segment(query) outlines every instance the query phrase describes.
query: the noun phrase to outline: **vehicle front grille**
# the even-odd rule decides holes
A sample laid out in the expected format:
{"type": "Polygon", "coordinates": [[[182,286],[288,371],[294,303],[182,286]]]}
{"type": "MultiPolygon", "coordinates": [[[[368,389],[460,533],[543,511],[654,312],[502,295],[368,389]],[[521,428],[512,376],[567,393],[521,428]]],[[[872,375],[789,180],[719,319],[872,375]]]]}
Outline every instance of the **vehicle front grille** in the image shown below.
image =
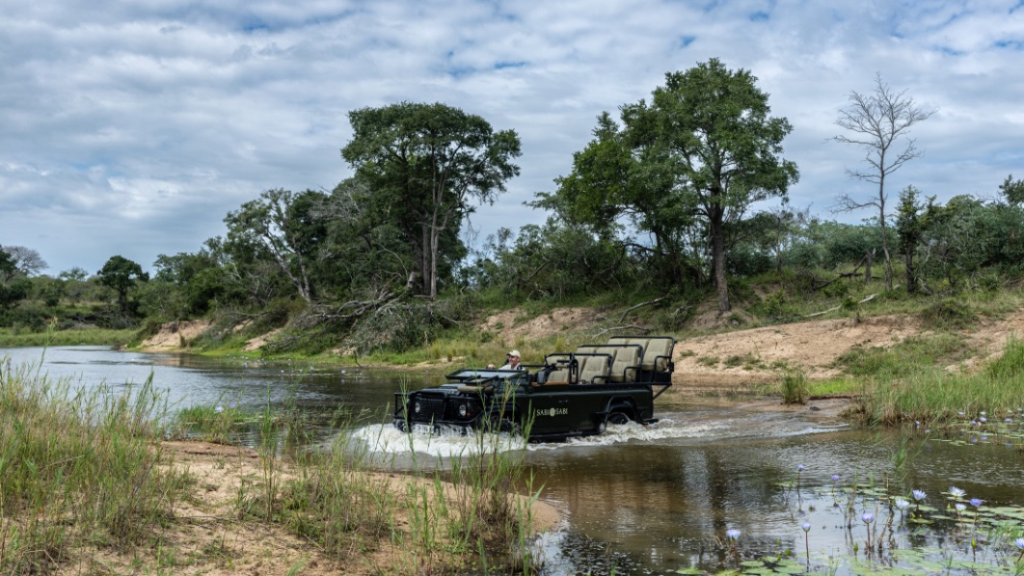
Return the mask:
{"type": "Polygon", "coordinates": [[[411,416],[414,421],[424,422],[437,421],[444,419],[445,416],[444,411],[445,402],[443,397],[431,396],[420,394],[413,401],[412,409],[413,408],[411,416]],[[415,407],[418,402],[420,408],[419,412],[415,411],[415,407]]]}

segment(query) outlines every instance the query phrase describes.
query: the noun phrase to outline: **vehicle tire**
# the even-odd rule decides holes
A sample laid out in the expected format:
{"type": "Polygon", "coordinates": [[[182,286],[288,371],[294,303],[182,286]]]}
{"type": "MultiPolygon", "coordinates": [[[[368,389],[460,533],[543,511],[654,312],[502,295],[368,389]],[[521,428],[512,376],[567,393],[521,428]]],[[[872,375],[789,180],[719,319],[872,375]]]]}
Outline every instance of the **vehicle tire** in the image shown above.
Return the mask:
{"type": "Polygon", "coordinates": [[[512,435],[521,435],[522,431],[520,425],[508,418],[502,418],[492,417],[489,431],[496,433],[506,433],[512,435]]]}
{"type": "Polygon", "coordinates": [[[514,436],[522,436],[522,430],[520,425],[506,418],[501,420],[498,428],[500,432],[508,434],[514,436]]]}
{"type": "Polygon", "coordinates": [[[631,420],[629,416],[625,413],[620,411],[615,411],[608,414],[607,419],[607,423],[611,424],[620,425],[628,424],[631,420]]]}

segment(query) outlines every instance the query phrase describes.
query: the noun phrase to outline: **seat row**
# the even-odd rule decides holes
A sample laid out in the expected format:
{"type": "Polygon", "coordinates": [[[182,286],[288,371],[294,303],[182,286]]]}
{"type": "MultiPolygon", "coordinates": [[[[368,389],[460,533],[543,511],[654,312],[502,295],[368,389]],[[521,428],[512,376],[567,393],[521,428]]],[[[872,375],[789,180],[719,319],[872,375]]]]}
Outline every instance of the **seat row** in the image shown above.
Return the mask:
{"type": "Polygon", "coordinates": [[[588,384],[663,382],[670,379],[673,366],[671,358],[675,343],[673,338],[665,336],[614,336],[605,344],[588,344],[581,346],[573,353],[556,353],[545,356],[545,363],[557,367],[548,373],[541,383],[553,384],[557,383],[588,384]]]}

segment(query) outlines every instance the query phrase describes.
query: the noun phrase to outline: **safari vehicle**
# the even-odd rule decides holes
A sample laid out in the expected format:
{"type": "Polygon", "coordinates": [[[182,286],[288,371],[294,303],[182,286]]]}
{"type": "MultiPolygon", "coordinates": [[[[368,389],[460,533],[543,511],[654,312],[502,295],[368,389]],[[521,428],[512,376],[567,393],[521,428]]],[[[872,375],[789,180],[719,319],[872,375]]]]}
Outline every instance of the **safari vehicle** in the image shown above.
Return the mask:
{"type": "Polygon", "coordinates": [[[479,369],[463,369],[448,375],[448,383],[435,387],[409,392],[396,392],[393,416],[395,426],[404,432],[420,426],[433,430],[452,429],[464,431],[480,429],[520,433],[528,428],[530,441],[548,441],[603,433],[608,423],[623,424],[631,421],[646,424],[654,423],[654,400],[671,385],[672,361],[675,339],[667,336],[613,336],[607,343],[582,345],[574,352],[557,352],[546,355],[542,365],[522,365],[523,370],[479,369]]]}

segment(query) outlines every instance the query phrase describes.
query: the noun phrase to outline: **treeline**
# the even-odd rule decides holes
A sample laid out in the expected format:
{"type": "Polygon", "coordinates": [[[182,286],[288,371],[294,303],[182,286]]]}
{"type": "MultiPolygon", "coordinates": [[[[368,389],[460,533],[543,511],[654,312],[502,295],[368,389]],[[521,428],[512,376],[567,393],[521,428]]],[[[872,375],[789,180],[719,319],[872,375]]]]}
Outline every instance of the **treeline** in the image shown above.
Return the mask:
{"type": "MultiPolygon", "coordinates": [[[[538,193],[532,206],[550,211],[546,224],[501,229],[477,250],[463,242],[463,224],[476,207],[492,204],[519,170],[520,140],[513,130],[496,131],[482,118],[442,104],[402,103],[350,112],[354,136],[341,152],[355,174],[330,191],[269,189],[225,216],[226,234],[207,240],[197,252],[158,256],[151,277],[136,263],[116,255],[94,275],[78,268],[53,277],[38,274],[46,265],[32,249],[10,246],[0,253],[0,323],[34,331],[50,325],[136,326],[204,316],[216,319],[226,334],[241,327],[253,333],[288,326],[273,344],[280,349],[320,350],[345,345],[354,349],[403,348],[429,341],[442,329],[464,325],[475,308],[536,300],[561,302],[612,292],[639,299],[653,296],[697,302],[714,293],[721,314],[732,308],[730,281],[768,274],[789,276],[799,290],[824,290],[840,277],[880,270],[890,289],[933,293],[998,282],[999,276],[1020,274],[1024,256],[1024,181],[1008,178],[990,199],[961,195],[942,204],[913,187],[906,187],[893,210],[881,185],[878,198],[860,205],[877,207],[877,216],[862,224],[844,224],[815,217],[786,203],[788,187],[799,177],[796,164],[782,157],[782,142],[791,129],[785,118],[771,117],[767,97],[747,70],[731,71],[715,59],[687,71],[669,74],[650,100],[620,106],[620,116],[600,115],[590,143],[574,155],[573,166],[550,193],[538,193]]],[[[879,81],[876,94],[882,114],[889,88],[879,81]]],[[[903,157],[909,161],[916,152],[912,141],[903,157]]]]}

